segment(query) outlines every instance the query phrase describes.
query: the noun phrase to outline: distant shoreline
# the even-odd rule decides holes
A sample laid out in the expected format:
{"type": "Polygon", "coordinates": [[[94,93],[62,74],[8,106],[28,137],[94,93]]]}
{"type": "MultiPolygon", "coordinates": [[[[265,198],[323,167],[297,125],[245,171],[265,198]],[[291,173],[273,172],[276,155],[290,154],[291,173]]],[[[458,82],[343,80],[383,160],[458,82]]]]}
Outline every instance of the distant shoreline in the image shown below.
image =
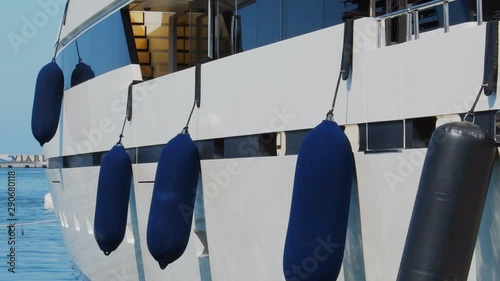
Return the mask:
{"type": "Polygon", "coordinates": [[[9,165],[1,164],[0,167],[0,169],[4,169],[19,168],[30,168],[37,169],[44,168],[48,168],[47,164],[39,165],[41,164],[33,165],[35,164],[17,165],[18,164],[13,165],[9,165]]]}
{"type": "Polygon", "coordinates": [[[0,168],[48,168],[48,162],[44,155],[26,155],[4,154],[0,154],[0,168]]]}

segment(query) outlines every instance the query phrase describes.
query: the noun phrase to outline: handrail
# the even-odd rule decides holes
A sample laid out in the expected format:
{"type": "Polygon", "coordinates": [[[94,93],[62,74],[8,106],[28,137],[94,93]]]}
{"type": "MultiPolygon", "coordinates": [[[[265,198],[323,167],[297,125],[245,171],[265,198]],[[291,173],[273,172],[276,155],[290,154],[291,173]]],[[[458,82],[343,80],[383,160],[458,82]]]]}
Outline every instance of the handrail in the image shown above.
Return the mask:
{"type": "MultiPolygon", "coordinates": [[[[382,30],[382,21],[402,16],[407,16],[407,37],[407,41],[412,40],[412,35],[414,35],[415,39],[419,39],[419,15],[420,11],[428,9],[434,7],[442,5],[443,6],[444,28],[445,33],[449,32],[450,23],[449,22],[450,19],[449,14],[449,4],[457,0],[435,0],[428,2],[413,6],[397,11],[386,14],[375,18],[377,22],[378,30],[378,40],[377,44],[379,48],[382,46],[383,37],[382,30]]],[[[476,0],[477,14],[477,24],[482,25],[483,21],[483,17],[482,0],[476,0]]],[[[370,3],[374,3],[374,0],[370,3]]]]}
{"type": "Polygon", "coordinates": [[[380,16],[376,18],[377,21],[382,20],[390,19],[404,15],[412,13],[416,11],[424,10],[430,8],[437,6],[442,5],[446,3],[450,3],[455,1],[457,0],[435,0],[430,2],[424,3],[417,5],[404,9],[386,14],[387,15],[380,16]]]}

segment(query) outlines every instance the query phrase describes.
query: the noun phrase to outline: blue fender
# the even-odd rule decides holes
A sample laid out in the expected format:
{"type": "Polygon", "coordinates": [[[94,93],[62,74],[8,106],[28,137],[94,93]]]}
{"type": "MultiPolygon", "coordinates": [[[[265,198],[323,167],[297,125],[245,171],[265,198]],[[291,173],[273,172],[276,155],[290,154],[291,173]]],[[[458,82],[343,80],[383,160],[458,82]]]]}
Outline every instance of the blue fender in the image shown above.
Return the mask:
{"type": "Polygon", "coordinates": [[[124,238],[126,229],[129,199],[132,175],[132,164],[129,156],[121,144],[117,144],[103,157],[99,175],[94,224],[94,236],[101,250],[107,255],[118,248],[124,238]]]}
{"type": "Polygon", "coordinates": [[[197,147],[188,134],[181,133],[168,142],[163,149],[158,163],[149,216],[147,230],[147,242],[148,248],[151,254],[158,262],[162,269],[176,260],[183,254],[186,248],[190,237],[197,186],[200,169],[200,161],[197,147]]]}
{"type": "Polygon", "coordinates": [[[71,80],[71,87],[73,87],[92,79],[96,76],[94,72],[89,65],[86,64],[82,62],[79,62],[72,73],[71,80]]]}
{"type": "Polygon", "coordinates": [[[342,129],[334,122],[325,120],[311,131],[304,140],[299,151],[296,167],[290,215],[284,251],[283,270],[287,281],[307,280],[312,281],[332,281],[337,280],[343,260],[348,220],[354,164],[353,156],[350,144],[342,129]]]}
{"type": "Polygon", "coordinates": [[[32,113],[32,118],[31,123],[32,133],[35,138],[40,144],[42,146],[53,138],[57,131],[60,115],[64,89],[64,76],[62,71],[54,60],[52,62],[44,66],[40,71],[37,78],[32,113]]]}

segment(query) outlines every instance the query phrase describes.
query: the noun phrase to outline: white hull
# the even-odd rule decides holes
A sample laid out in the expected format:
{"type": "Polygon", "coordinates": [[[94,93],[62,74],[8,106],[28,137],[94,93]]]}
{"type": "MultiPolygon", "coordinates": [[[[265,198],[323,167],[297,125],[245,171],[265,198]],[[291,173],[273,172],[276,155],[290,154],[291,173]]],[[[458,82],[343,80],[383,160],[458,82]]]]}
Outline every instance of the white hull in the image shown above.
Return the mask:
{"type": "MultiPolygon", "coordinates": [[[[439,30],[427,33],[420,40],[383,48],[377,48],[376,22],[372,19],[360,19],[355,24],[355,49],[352,79],[341,85],[335,116],[337,123],[348,125],[346,130],[354,150],[357,186],[354,190],[343,270],[338,280],[350,280],[383,281],[396,279],[420,176],[426,149],[404,149],[396,151],[375,153],[356,152],[359,145],[359,133],[356,125],[374,122],[457,114],[468,110],[480,86],[484,59],[485,26],[469,23],[453,26],[451,33],[443,34],[439,30]]],[[[205,198],[205,217],[208,240],[208,253],[193,231],[188,248],[179,260],[162,271],[148,252],[145,237],[156,163],[133,164],[133,193],[126,236],[117,251],[106,257],[100,251],[92,234],[99,167],[49,169],[47,173],[56,212],[59,216],[66,245],[72,258],[85,274],[93,280],[142,280],[203,281],[204,268],[200,269],[199,257],[209,254],[212,281],[271,281],[284,280],[282,269],[283,251],[290,207],[296,156],[256,157],[259,152],[244,144],[237,148],[243,158],[202,160],[202,185],[205,198]]],[[[329,108],[339,67],[342,42],[343,26],[336,26],[205,64],[202,69],[202,96],[200,109],[195,111],[190,130],[193,140],[201,140],[310,129],[320,122],[329,108]]],[[[103,75],[66,91],[64,100],[62,120],[56,137],[45,147],[47,156],[51,158],[109,150],[117,140],[125,112],[127,90],[131,80],[141,80],[140,67],[131,65],[103,75]]],[[[182,130],[193,101],[195,72],[193,68],[142,83],[134,88],[134,109],[132,122],[125,126],[124,147],[143,147],[164,144],[182,130]]],[[[491,184],[475,254],[468,281],[500,281],[500,234],[500,181],[497,162],[491,184]]],[[[478,103],[477,111],[500,109],[500,101],[483,96],[478,103]]]]}

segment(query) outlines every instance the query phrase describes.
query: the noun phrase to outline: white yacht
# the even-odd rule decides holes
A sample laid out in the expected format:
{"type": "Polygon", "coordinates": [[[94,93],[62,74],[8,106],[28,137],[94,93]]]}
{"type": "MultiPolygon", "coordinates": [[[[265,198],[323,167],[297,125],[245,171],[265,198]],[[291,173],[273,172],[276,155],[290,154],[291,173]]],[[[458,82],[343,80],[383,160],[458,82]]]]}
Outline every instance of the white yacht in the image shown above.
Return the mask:
{"type": "MultiPolygon", "coordinates": [[[[321,265],[321,260],[305,260],[292,272],[284,272],[283,262],[299,148],[306,135],[324,119],[338,88],[333,118],[343,128],[352,148],[355,170],[350,201],[345,247],[341,269],[337,281],[369,281],[412,280],[398,277],[422,170],[432,133],[441,125],[465,119],[470,107],[474,108],[473,123],[496,137],[500,106],[495,87],[498,76],[498,24],[494,24],[500,5],[494,0],[195,0],[71,0],[52,2],[65,11],[55,52],[55,61],[64,74],[64,95],[55,136],[43,146],[48,165],[47,174],[55,212],[60,222],[65,245],[76,265],[92,280],[247,281],[330,281],[311,277],[321,265]],[[201,169],[191,234],[186,249],[180,258],[162,270],[148,250],[147,227],[158,161],[164,145],[182,130],[193,107],[189,132],[199,151],[201,169]],[[131,157],[133,173],[124,240],[108,257],[100,250],[93,233],[101,161],[122,135],[122,145],[131,157]],[[80,61],[93,73],[90,78],[72,82],[72,72],[80,61]],[[348,65],[347,71],[342,62],[343,53],[348,65]]],[[[417,280],[500,281],[500,162],[496,158],[486,199],[468,276],[431,276],[417,280]]],[[[319,225],[330,223],[318,219],[310,222],[319,225]]]]}

